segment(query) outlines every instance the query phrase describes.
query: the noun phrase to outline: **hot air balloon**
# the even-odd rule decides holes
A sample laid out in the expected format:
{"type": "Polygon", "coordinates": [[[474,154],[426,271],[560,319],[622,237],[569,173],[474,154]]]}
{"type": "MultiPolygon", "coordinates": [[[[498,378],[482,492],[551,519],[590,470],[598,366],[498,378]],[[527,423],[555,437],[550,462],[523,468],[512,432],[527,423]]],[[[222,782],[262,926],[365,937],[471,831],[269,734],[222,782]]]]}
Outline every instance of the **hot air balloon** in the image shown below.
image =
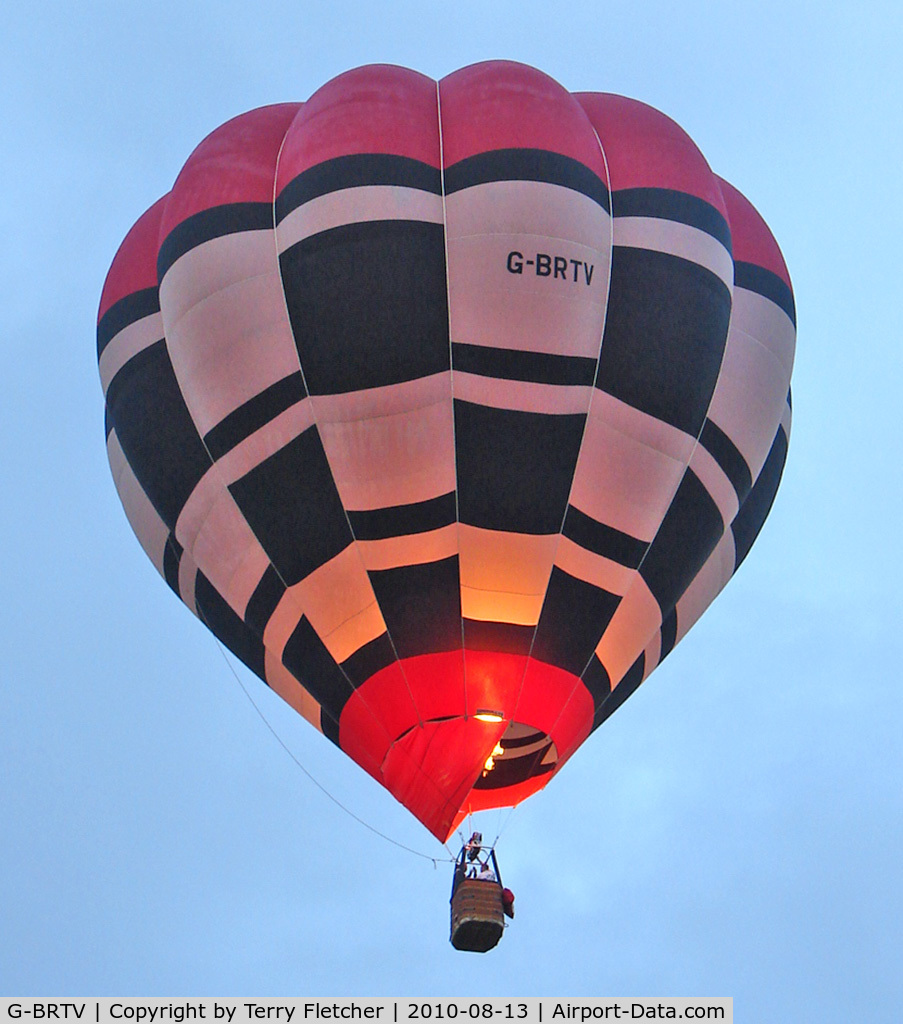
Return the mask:
{"type": "Polygon", "coordinates": [[[116,255],[103,288],[97,333],[110,465],[125,512],[146,553],[174,592],[237,657],[443,840],[469,812],[517,804],[546,785],[590,735],[662,661],[729,580],[754,542],[775,497],[787,450],[796,312],[787,268],[768,227],[744,196],[712,172],[692,140],[670,118],[641,102],[606,93],[570,93],[544,73],[521,64],[493,61],[459,70],[438,82],[400,66],[366,66],[335,77],[306,101],[253,109],[216,129],[191,154],[168,193],[139,218],[116,255]]]}

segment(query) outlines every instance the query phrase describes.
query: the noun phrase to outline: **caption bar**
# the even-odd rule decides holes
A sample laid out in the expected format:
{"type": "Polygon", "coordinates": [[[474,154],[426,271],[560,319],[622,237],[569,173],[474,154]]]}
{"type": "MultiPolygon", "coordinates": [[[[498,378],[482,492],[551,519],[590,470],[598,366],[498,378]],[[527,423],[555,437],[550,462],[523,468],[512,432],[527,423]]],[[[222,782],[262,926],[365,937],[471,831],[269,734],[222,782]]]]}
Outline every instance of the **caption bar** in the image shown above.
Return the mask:
{"type": "Polygon", "coordinates": [[[594,1021],[624,1021],[667,1020],[733,1022],[733,1001],[731,997],[621,997],[569,999],[541,998],[377,998],[212,999],[106,998],[0,998],[0,1024],[60,1024],[184,1024],[195,1021],[216,1022],[223,1024],[309,1024],[326,1021],[369,1021],[387,1024],[430,1021],[485,1022],[531,1024],[587,1024],[594,1021]]]}

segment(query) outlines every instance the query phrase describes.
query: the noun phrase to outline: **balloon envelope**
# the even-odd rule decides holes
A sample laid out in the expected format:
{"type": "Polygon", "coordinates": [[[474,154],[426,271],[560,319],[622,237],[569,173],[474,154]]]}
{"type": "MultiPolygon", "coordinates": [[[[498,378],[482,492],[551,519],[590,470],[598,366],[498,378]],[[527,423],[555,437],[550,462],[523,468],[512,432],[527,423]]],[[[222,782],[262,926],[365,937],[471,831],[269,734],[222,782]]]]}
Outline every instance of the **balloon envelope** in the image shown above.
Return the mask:
{"type": "Polygon", "coordinates": [[[136,222],[113,261],[101,298],[97,335],[110,464],[125,511],[146,552],[175,593],[254,672],[400,800],[441,840],[469,810],[514,804],[540,789],[673,648],[737,569],[769,512],[786,456],[795,316],[789,277],[776,242],[750,203],[712,172],[689,136],[663,114],[637,101],[606,94],[571,94],[549,77],[524,65],[490,61],[436,81],[389,65],[355,69],[326,84],[307,101],[255,109],[216,129],[190,156],[170,191],[136,222]]]}

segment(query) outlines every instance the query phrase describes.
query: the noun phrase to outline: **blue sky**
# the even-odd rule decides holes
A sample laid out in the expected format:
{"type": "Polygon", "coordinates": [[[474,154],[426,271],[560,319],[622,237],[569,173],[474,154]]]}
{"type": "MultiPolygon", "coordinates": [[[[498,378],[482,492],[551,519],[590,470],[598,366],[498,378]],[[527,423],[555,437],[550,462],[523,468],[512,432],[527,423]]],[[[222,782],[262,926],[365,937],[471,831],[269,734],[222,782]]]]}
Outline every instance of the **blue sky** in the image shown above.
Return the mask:
{"type": "MultiPolygon", "coordinates": [[[[903,10],[897,4],[559,3],[298,2],[125,4],[53,2],[5,13],[0,69],[0,209],[3,348],[0,675],[0,994],[734,995],[739,1021],[897,1021],[901,1002],[903,807],[901,733],[901,329],[899,271],[903,10]],[[447,942],[449,870],[390,846],[335,807],[300,772],[259,719],[212,640],[163,585],[128,529],[107,469],[93,327],[104,274],[126,229],[170,184],[193,146],[218,123],[259,104],[304,99],[329,78],[357,64],[391,61],[439,77],[465,64],[498,56],[535,64],[570,89],[621,92],[660,107],[690,131],[714,169],[751,197],[779,239],[795,285],[799,327],[790,458],[774,510],[749,560],[674,655],[587,744],[548,789],[513,813],[500,841],[501,869],[518,896],[518,916],[499,948],[485,958],[455,953],[447,942]]],[[[292,752],[349,808],[401,842],[436,857],[444,852],[393,800],[241,668],[237,671],[292,752]]]]}

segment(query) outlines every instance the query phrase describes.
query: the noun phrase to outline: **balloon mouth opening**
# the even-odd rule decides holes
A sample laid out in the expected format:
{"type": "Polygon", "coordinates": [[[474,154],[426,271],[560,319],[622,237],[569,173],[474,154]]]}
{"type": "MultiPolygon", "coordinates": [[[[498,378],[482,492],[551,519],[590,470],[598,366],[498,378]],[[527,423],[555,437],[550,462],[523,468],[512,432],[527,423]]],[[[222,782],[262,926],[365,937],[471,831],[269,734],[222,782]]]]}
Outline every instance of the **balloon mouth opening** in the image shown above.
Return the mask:
{"type": "Polygon", "coordinates": [[[380,670],[359,686],[343,708],[340,725],[340,745],[423,824],[439,841],[445,841],[465,815],[489,809],[515,806],[545,787],[590,731],[593,712],[592,696],[576,675],[548,664],[505,652],[467,651],[467,673],[462,681],[462,658],[460,649],[439,654],[412,657],[380,670]]]}
{"type": "Polygon", "coordinates": [[[482,771],[473,788],[479,790],[501,790],[553,772],[558,764],[558,753],[556,745],[549,735],[541,730],[527,724],[511,721],[492,751],[487,757],[482,771]]]}
{"type": "Polygon", "coordinates": [[[503,721],[505,716],[504,716],[503,712],[486,709],[479,709],[474,716],[479,721],[491,723],[497,723],[503,721]]]}
{"type": "MultiPolygon", "coordinates": [[[[507,727],[491,750],[486,752],[481,771],[472,788],[478,790],[503,790],[554,772],[558,764],[559,757],[556,744],[547,733],[533,726],[509,720],[507,727]]],[[[467,716],[438,716],[424,721],[419,728],[454,722],[466,724],[467,716]]],[[[505,721],[502,713],[481,710],[470,716],[476,720],[496,724],[505,721]]],[[[414,732],[419,726],[411,726],[396,739],[396,744],[414,732]]]]}

